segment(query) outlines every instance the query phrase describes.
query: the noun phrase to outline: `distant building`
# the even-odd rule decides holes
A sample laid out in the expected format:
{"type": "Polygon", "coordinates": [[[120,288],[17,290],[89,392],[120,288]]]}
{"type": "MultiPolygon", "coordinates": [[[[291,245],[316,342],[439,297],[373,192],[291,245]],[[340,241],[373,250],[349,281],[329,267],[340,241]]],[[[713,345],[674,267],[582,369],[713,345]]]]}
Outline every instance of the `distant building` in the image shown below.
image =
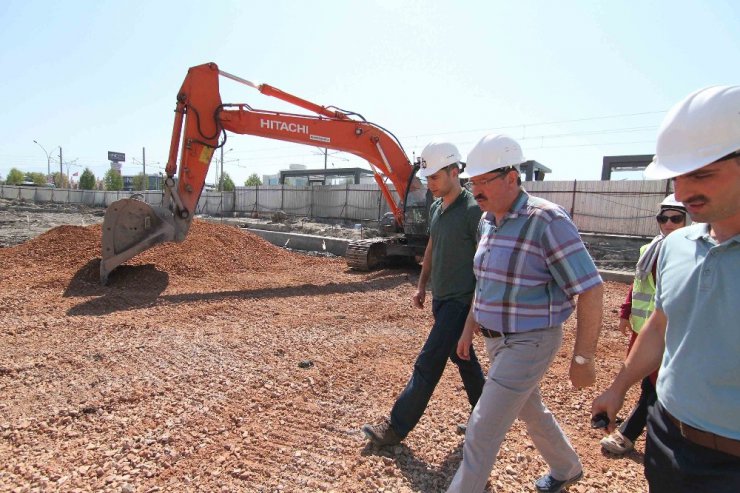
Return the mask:
{"type": "MultiPolygon", "coordinates": [[[[146,190],[160,190],[161,186],[160,184],[163,177],[160,175],[147,175],[147,182],[146,190]]],[[[128,175],[122,176],[123,182],[123,191],[134,191],[134,182],[135,176],[128,175]]]]}
{"type": "Polygon", "coordinates": [[[604,156],[603,159],[601,181],[610,181],[612,172],[623,171],[640,171],[645,169],[652,161],[654,155],[624,155],[620,156],[604,156]]]}
{"type": "Polygon", "coordinates": [[[324,185],[336,185],[348,183],[358,184],[363,183],[368,183],[374,181],[374,171],[363,168],[355,167],[353,168],[310,169],[297,169],[281,170],[279,173],[279,184],[295,186],[324,185]]]}
{"type": "Polygon", "coordinates": [[[543,181],[546,173],[551,173],[551,169],[534,160],[528,160],[520,165],[520,171],[524,176],[522,181],[543,181]]]}

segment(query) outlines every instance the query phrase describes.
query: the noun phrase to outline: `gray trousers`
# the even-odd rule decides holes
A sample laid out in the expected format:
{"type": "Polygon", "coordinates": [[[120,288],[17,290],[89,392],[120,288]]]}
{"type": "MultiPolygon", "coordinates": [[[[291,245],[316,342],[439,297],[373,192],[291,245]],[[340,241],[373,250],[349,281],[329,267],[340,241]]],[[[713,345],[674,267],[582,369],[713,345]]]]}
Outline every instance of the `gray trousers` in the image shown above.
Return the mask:
{"type": "Polygon", "coordinates": [[[497,454],[506,434],[517,417],[525,422],[529,436],[550,468],[550,472],[558,481],[573,477],[583,469],[574,449],[551,413],[542,403],[539,387],[540,382],[562,344],[562,326],[542,330],[485,339],[491,364],[483,392],[470,417],[465,437],[462,461],[447,492],[474,493],[483,491],[496,459],[497,454]]]}

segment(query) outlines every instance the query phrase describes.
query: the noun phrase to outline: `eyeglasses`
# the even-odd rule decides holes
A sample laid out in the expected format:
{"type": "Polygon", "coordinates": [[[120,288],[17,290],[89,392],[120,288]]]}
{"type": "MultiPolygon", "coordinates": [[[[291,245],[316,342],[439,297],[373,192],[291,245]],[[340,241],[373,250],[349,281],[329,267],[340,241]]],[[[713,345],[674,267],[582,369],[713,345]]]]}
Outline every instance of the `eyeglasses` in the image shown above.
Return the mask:
{"type": "Polygon", "coordinates": [[[474,182],[471,180],[469,180],[468,185],[471,187],[476,186],[476,187],[485,185],[495,180],[503,177],[507,175],[511,168],[508,168],[502,171],[498,171],[494,177],[474,182]]]}
{"type": "Polygon", "coordinates": [[[666,224],[670,220],[674,224],[679,224],[685,222],[685,215],[681,214],[678,215],[668,216],[660,214],[656,216],[656,220],[661,224],[666,224]]]}

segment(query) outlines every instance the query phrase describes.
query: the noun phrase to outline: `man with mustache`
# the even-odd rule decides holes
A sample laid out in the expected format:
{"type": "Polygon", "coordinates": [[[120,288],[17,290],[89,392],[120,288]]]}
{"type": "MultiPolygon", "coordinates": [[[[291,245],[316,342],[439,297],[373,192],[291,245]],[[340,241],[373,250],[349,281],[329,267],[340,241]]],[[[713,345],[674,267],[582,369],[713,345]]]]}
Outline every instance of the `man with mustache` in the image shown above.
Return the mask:
{"type": "Polygon", "coordinates": [[[676,200],[683,203],[695,224],[667,237],[658,260],[655,310],[643,327],[632,350],[611,386],[592,403],[592,414],[607,413],[610,431],[629,387],[660,366],[656,387],[657,402],[649,411],[644,466],[651,493],[675,493],[704,491],[716,493],[740,491],[740,112],[740,86],[714,86],[694,92],[672,108],[664,119],[658,135],[656,156],[644,173],[649,178],[673,180],[676,200]]]}
{"type": "Polygon", "coordinates": [[[456,147],[449,143],[429,143],[421,153],[419,174],[427,179],[428,190],[437,198],[430,208],[429,237],[416,292],[412,298],[413,305],[422,310],[426,297],[426,287],[431,278],[434,324],[415,362],[411,378],[393,406],[390,417],[375,425],[366,424],[361,429],[371,442],[378,446],[396,445],[402,441],[420,420],[449,360],[457,365],[471,408],[475,405],[481,393],[485,379],[480,365],[474,353],[464,360],[457,357],[456,348],[469,309],[475,286],[472,264],[477,241],[477,229],[481,213],[470,192],[461,187],[459,176],[462,167],[461,156],[456,147]]]}
{"type": "Polygon", "coordinates": [[[474,333],[483,334],[491,364],[483,392],[469,420],[464,445],[462,461],[447,492],[476,493],[484,490],[502,441],[517,417],[525,422],[530,437],[551,469],[535,483],[536,491],[556,493],[582,478],[582,463],[555,419],[542,401],[539,389],[540,381],[560,348],[563,322],[577,309],[576,340],[570,367],[570,379],[575,387],[591,386],[595,380],[594,358],[601,323],[603,284],[595,265],[566,211],[558,205],[530,195],[522,188],[518,166],[525,161],[519,143],[504,135],[487,135],[468,154],[467,170],[475,199],[484,213],[480,228],[481,237],[474,259],[474,270],[477,282],[474,301],[457,348],[460,358],[468,358],[474,333]]]}

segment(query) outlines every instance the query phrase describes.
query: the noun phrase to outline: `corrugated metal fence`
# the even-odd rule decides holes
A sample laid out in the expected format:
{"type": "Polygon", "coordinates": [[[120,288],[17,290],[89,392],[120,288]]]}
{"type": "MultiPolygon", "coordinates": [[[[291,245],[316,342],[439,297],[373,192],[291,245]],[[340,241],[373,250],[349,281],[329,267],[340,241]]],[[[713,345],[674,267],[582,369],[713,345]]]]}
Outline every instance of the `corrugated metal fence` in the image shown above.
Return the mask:
{"type": "Polygon", "coordinates": [[[526,182],[524,186],[532,194],[559,204],[568,211],[581,232],[587,232],[636,236],[654,236],[658,232],[655,217],[659,204],[667,194],[671,193],[670,182],[664,180],[652,181],[578,181],[526,182]]]}
{"type": "MultiPolygon", "coordinates": [[[[586,232],[640,236],[653,236],[656,232],[655,216],[657,205],[670,190],[668,181],[559,181],[525,182],[524,186],[531,193],[561,205],[570,213],[580,231],[586,232]]],[[[238,187],[235,192],[203,192],[196,213],[214,215],[229,214],[268,216],[277,211],[283,211],[290,216],[357,221],[376,221],[390,210],[376,184],[351,184],[339,186],[292,187],[285,186],[238,187]]],[[[25,201],[85,204],[92,207],[106,207],[117,200],[139,194],[141,199],[152,205],[161,205],[162,193],[158,191],[136,192],[115,192],[57,189],[33,187],[0,186],[0,198],[25,201]]]]}
{"type": "MultiPolygon", "coordinates": [[[[265,215],[278,211],[282,211],[291,216],[303,216],[317,218],[359,220],[375,221],[390,210],[376,184],[348,184],[339,186],[327,186],[319,185],[311,187],[273,186],[247,187],[238,187],[235,192],[235,212],[243,214],[254,214],[265,215]]],[[[391,190],[396,193],[391,185],[391,190]]]]}

